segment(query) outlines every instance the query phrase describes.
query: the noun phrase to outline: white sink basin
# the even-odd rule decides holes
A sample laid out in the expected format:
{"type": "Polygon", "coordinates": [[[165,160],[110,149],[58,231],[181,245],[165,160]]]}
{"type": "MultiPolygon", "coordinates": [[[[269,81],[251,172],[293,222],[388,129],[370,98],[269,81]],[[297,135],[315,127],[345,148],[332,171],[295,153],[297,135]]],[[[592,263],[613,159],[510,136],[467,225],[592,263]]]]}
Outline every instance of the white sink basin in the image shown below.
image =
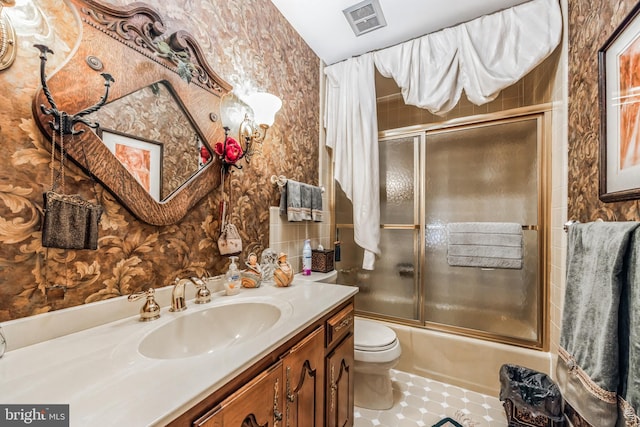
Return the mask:
{"type": "Polygon", "coordinates": [[[257,336],[275,325],[282,315],[280,308],[274,305],[262,302],[239,302],[231,304],[215,306],[183,315],[156,329],[150,333],[140,342],[139,351],[144,356],[155,359],[173,359],[189,357],[213,352],[219,349],[243,342],[257,336]]]}

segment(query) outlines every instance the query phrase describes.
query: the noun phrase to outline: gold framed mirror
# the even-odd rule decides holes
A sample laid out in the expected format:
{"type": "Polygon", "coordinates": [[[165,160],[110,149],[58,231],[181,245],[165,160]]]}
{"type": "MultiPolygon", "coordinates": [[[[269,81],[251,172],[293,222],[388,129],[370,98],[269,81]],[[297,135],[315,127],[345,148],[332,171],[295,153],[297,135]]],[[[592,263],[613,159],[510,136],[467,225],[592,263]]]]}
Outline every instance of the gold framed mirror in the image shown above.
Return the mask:
{"type": "MultiPolygon", "coordinates": [[[[117,7],[90,0],[69,0],[78,10],[83,25],[82,38],[78,48],[59,71],[47,80],[48,88],[55,99],[59,110],[72,114],[87,108],[104,90],[100,72],[110,73],[116,81],[111,86],[107,104],[89,117],[101,125],[96,133],[86,126],[81,134],[65,136],[65,151],[70,158],[102,184],[137,218],[152,225],[169,225],[177,222],[208,193],[219,186],[221,166],[210,147],[224,138],[223,125],[219,119],[221,98],[231,91],[231,86],[217,75],[206,62],[202,49],[189,33],[179,30],[168,35],[161,17],[154,9],[141,3],[117,7]],[[124,161],[100,138],[105,132],[149,144],[149,152],[154,142],[162,146],[161,171],[153,176],[163,177],[161,184],[162,192],[151,191],[143,179],[136,179],[124,161]],[[172,135],[168,138],[162,129],[171,129],[172,135]]],[[[51,118],[39,107],[48,103],[41,88],[34,97],[33,112],[40,129],[51,139],[51,118]]],[[[120,145],[142,147],[126,140],[120,145]]]]}

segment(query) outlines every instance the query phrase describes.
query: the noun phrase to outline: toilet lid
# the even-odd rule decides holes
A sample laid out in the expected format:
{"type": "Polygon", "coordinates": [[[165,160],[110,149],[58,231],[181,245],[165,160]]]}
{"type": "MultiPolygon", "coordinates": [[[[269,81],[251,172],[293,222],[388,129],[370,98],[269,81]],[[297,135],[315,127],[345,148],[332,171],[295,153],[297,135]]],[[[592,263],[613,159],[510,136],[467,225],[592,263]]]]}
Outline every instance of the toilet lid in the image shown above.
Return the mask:
{"type": "Polygon", "coordinates": [[[355,329],[354,336],[355,340],[354,347],[359,350],[368,351],[382,351],[393,347],[396,343],[397,338],[395,332],[390,328],[375,322],[364,320],[365,319],[355,318],[355,329]]]}

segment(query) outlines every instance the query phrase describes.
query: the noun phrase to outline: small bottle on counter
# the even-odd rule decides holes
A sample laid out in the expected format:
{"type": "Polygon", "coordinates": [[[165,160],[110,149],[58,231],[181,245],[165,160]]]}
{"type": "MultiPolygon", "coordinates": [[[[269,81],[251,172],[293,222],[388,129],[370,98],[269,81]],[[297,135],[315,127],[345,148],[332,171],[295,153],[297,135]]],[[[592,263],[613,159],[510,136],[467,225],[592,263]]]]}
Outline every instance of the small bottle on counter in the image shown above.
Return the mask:
{"type": "Polygon", "coordinates": [[[309,239],[306,239],[304,243],[303,252],[303,259],[302,264],[303,275],[307,276],[311,276],[312,258],[312,253],[310,241],[309,239]]]}

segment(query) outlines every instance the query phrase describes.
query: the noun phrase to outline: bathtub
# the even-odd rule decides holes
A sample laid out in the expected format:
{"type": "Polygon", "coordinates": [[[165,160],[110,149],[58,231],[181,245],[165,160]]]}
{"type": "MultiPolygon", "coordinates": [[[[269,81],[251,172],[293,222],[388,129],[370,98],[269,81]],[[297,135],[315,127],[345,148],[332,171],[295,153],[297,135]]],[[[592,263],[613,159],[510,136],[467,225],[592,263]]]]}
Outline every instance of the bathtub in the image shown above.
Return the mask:
{"type": "Polygon", "coordinates": [[[498,398],[500,389],[499,378],[499,368],[505,363],[521,365],[548,374],[552,373],[552,353],[503,344],[426,329],[376,320],[394,330],[399,338],[402,350],[401,358],[395,369],[461,387],[498,398]]]}

